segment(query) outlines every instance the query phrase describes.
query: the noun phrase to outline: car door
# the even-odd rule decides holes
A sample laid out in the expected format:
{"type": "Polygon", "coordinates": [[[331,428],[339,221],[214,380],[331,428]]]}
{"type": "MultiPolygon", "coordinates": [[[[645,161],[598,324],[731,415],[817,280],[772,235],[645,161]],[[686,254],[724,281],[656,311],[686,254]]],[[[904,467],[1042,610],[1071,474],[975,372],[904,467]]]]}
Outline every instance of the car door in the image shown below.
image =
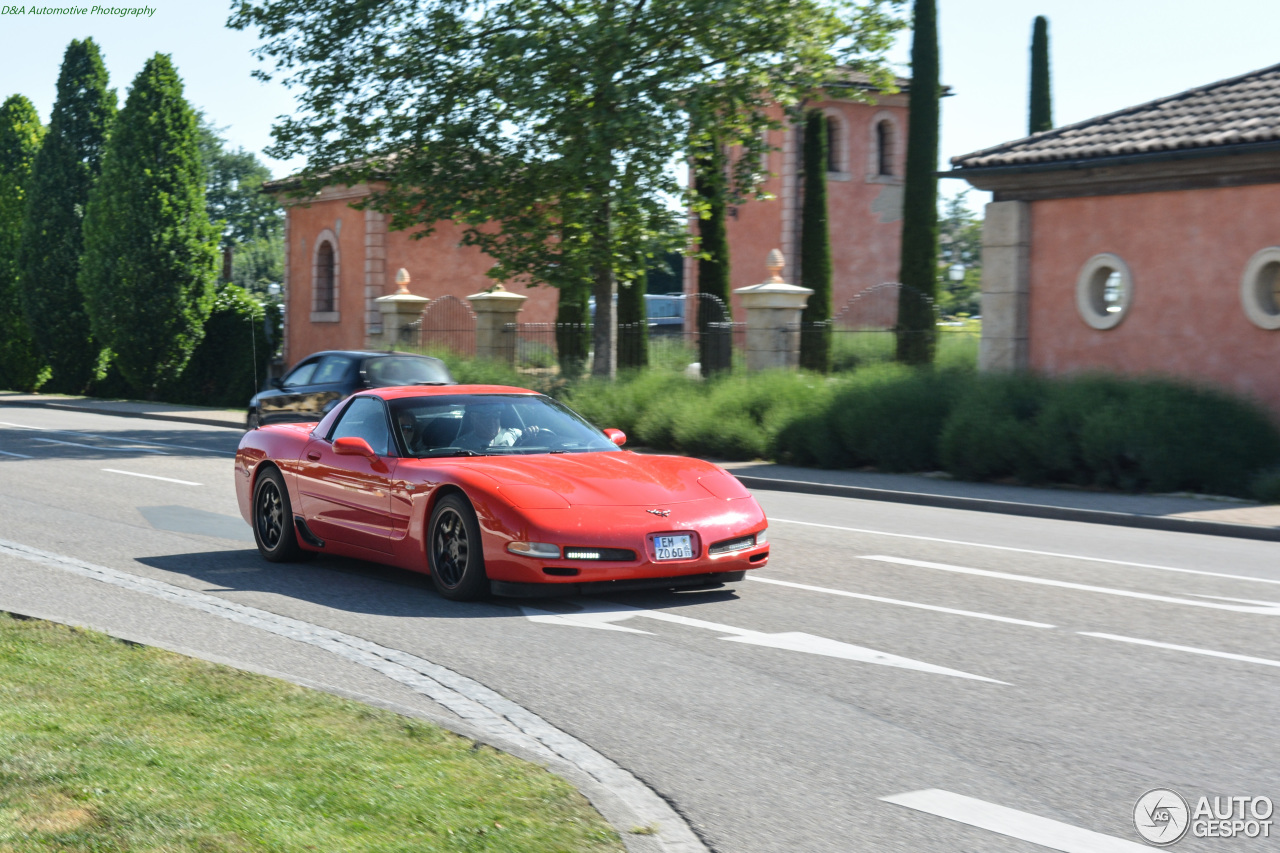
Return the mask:
{"type": "Polygon", "coordinates": [[[302,420],[320,420],[335,406],[348,396],[358,390],[358,379],[356,375],[356,359],[352,356],[337,354],[327,354],[322,357],[307,387],[301,391],[299,411],[305,414],[302,420]]]}
{"type": "Polygon", "coordinates": [[[305,420],[299,413],[302,395],[311,384],[311,379],[323,357],[313,356],[302,361],[282,379],[277,391],[260,395],[258,403],[260,423],[272,423],[305,420]]]}
{"type": "Polygon", "coordinates": [[[385,403],[378,397],[356,396],[342,413],[327,436],[313,436],[303,449],[299,462],[297,482],[302,512],[312,532],[319,538],[384,552],[390,551],[391,522],[391,483],[397,463],[385,403]],[[333,442],[344,436],[364,438],[377,455],[373,458],[334,453],[333,442]]]}

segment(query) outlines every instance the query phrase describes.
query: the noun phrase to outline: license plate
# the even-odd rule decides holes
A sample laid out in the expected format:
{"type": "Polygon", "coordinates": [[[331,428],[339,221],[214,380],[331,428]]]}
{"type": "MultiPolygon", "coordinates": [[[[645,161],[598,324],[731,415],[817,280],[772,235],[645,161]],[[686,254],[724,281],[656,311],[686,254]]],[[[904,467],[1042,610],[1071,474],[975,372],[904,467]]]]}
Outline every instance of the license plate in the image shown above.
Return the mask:
{"type": "Polygon", "coordinates": [[[689,559],[694,556],[692,548],[692,534],[654,536],[655,556],[657,561],[684,559],[689,559]]]}

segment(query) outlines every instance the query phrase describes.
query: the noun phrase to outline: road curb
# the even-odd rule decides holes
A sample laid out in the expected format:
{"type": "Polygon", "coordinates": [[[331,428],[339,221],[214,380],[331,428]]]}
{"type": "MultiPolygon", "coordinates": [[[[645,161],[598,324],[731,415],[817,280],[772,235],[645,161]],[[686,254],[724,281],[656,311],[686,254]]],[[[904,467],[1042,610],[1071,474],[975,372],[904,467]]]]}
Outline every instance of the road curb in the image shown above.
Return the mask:
{"type": "Polygon", "coordinates": [[[1039,518],[1178,532],[1266,541],[1280,541],[1280,528],[1116,512],[1020,503],[988,499],[889,490],[866,487],[818,483],[734,474],[747,488],[842,497],[1039,518]]]}

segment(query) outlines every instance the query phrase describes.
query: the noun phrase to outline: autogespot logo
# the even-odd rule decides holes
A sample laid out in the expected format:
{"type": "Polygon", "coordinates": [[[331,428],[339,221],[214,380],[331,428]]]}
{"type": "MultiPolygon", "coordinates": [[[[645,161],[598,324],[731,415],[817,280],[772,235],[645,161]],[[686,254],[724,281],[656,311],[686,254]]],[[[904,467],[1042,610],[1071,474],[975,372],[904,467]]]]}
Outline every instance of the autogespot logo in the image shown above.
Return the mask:
{"type": "Polygon", "coordinates": [[[1147,792],[1140,797],[1134,807],[1134,821],[1136,829],[1143,839],[1156,846],[1167,846],[1175,843],[1183,838],[1189,828],[1189,809],[1185,800],[1176,792],[1166,789],[1154,789],[1147,792]]]}
{"type": "Polygon", "coordinates": [[[1194,810],[1190,809],[1186,800],[1174,791],[1163,788],[1150,790],[1139,798],[1134,808],[1135,827],[1143,839],[1154,846],[1168,846],[1180,840],[1189,832],[1194,838],[1270,838],[1274,808],[1272,800],[1265,796],[1200,796],[1194,810]]]}

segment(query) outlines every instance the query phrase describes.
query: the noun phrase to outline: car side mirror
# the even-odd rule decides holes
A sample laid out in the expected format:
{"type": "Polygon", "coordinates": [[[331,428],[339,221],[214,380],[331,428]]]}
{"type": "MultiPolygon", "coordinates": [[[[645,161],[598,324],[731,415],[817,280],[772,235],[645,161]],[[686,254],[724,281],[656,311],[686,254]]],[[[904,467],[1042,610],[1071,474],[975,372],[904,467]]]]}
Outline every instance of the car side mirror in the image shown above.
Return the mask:
{"type": "Polygon", "coordinates": [[[606,437],[616,445],[620,447],[624,445],[627,439],[625,434],[620,430],[611,428],[607,428],[602,431],[606,437]]]}
{"type": "Polygon", "coordinates": [[[270,383],[272,387],[278,390],[283,390],[284,386],[283,379],[278,377],[272,379],[270,383]]]}
{"type": "Polygon", "coordinates": [[[346,456],[361,456],[372,459],[376,459],[377,455],[365,439],[357,436],[345,436],[336,439],[333,443],[334,454],[346,456]]]}

